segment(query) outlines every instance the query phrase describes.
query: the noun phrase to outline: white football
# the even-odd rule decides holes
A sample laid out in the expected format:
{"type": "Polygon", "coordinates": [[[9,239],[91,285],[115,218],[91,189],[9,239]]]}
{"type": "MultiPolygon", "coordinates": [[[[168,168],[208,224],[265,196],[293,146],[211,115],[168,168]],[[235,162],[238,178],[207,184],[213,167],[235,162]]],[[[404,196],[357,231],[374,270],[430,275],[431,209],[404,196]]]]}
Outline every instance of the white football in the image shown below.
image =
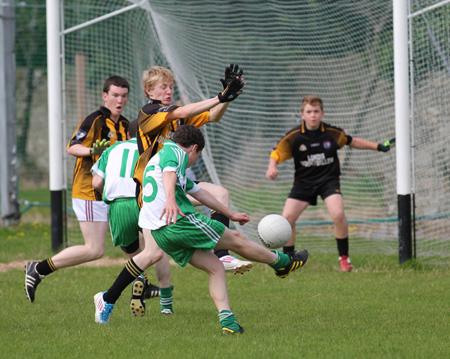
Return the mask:
{"type": "Polygon", "coordinates": [[[258,225],[258,237],[262,245],[270,249],[276,249],[282,247],[290,240],[292,232],[291,226],[287,219],[280,215],[276,214],[269,214],[261,219],[258,225]]]}

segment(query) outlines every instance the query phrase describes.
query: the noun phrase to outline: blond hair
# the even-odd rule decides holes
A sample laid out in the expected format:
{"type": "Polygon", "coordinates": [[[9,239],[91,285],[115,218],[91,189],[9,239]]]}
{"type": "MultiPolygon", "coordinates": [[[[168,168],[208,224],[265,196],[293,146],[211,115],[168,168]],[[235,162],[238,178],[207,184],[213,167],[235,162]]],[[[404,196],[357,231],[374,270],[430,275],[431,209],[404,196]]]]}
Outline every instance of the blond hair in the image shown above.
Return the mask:
{"type": "Polygon", "coordinates": [[[303,112],[306,105],[308,104],[312,106],[319,106],[322,112],[323,112],[323,102],[321,98],[315,95],[307,95],[302,99],[301,108],[301,112],[303,112]]]}
{"type": "Polygon", "coordinates": [[[169,70],[163,67],[155,66],[145,71],[144,71],[142,80],[143,88],[146,97],[149,98],[149,96],[146,90],[151,90],[155,87],[158,82],[169,82],[176,83],[173,73],[169,70]]]}

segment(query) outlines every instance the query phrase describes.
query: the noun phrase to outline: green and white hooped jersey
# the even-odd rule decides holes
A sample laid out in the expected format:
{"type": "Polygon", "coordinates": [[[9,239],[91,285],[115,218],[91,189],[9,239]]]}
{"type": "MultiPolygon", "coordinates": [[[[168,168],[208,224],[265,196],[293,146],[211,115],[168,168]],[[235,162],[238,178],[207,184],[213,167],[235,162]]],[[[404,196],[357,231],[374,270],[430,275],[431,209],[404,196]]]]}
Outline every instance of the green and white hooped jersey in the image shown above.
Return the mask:
{"type": "Polygon", "coordinates": [[[133,175],[135,164],[139,157],[136,137],[127,141],[118,142],[104,151],[98,161],[92,167],[91,172],[94,176],[96,174],[102,176],[104,180],[103,200],[108,204],[118,198],[135,198],[136,194],[136,184],[133,179],[133,175]]]}
{"type": "MultiPolygon", "coordinates": [[[[160,151],[154,156],[150,160],[145,168],[143,181],[142,196],[143,205],[140,212],[139,221],[139,227],[146,229],[155,230],[166,225],[165,216],[160,219],[166,198],[162,180],[162,173],[166,171],[175,172],[177,176],[175,191],[176,202],[183,214],[194,213],[194,207],[189,199],[187,198],[186,193],[195,193],[201,188],[186,176],[186,169],[189,161],[187,153],[172,141],[166,141],[160,151]]],[[[184,218],[179,215],[177,219],[184,218]]]]}

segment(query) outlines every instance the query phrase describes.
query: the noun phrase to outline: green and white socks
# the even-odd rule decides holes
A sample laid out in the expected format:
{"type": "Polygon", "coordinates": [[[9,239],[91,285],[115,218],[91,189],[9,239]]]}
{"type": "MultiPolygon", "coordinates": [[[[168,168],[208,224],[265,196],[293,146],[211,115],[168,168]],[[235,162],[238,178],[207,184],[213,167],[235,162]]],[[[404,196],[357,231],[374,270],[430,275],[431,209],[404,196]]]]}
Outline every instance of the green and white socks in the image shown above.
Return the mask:
{"type": "Polygon", "coordinates": [[[168,287],[164,288],[160,288],[160,295],[161,313],[164,314],[173,314],[173,299],[171,287],[168,287]]]}
{"type": "Polygon", "coordinates": [[[236,332],[240,330],[240,327],[234,315],[231,311],[227,310],[223,310],[218,313],[219,318],[222,328],[222,330],[226,330],[230,331],[230,333],[236,332]]]}

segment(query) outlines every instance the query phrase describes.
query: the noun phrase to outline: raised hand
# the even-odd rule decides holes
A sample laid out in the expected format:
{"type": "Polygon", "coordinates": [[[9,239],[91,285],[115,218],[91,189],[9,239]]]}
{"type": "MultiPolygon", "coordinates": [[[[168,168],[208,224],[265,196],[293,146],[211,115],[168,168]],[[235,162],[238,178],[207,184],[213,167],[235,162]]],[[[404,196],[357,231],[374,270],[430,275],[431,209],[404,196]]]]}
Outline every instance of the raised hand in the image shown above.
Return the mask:
{"type": "Polygon", "coordinates": [[[223,92],[219,93],[218,96],[219,100],[221,103],[230,102],[234,100],[242,93],[242,89],[246,84],[244,81],[244,79],[240,77],[235,77],[237,78],[232,79],[226,87],[223,92]]]}
{"type": "Polygon", "coordinates": [[[91,155],[98,156],[100,156],[108,147],[110,143],[110,141],[108,141],[105,139],[101,140],[96,140],[90,150],[91,155]]]}
{"type": "Polygon", "coordinates": [[[226,89],[226,88],[231,81],[237,77],[241,77],[243,73],[243,69],[239,70],[239,65],[235,64],[230,64],[230,66],[225,68],[224,79],[220,79],[224,89],[226,89]]]}

